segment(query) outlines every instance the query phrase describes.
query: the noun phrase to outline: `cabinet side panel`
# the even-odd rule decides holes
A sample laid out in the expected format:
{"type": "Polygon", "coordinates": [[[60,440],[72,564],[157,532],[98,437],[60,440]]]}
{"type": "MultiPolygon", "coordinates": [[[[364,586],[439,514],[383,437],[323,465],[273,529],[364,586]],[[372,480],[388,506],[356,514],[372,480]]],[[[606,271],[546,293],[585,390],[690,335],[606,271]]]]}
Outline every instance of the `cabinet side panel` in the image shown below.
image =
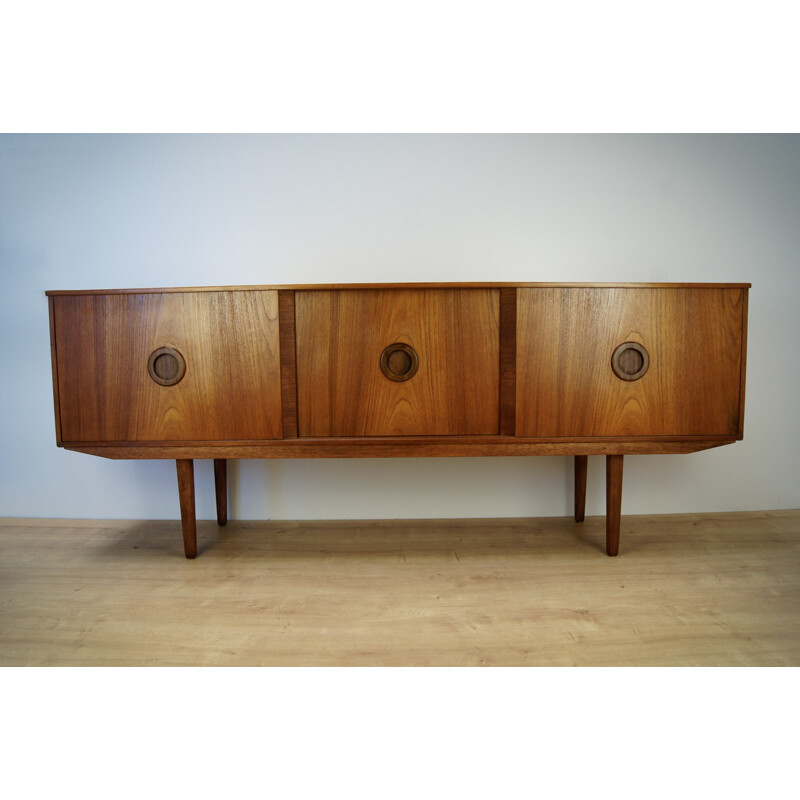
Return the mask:
{"type": "Polygon", "coordinates": [[[740,387],[739,413],[738,424],[738,438],[743,439],[745,404],[746,369],[747,334],[748,324],[748,310],[749,292],[746,287],[742,290],[742,311],[741,334],[741,364],[740,387]]]}
{"type": "Polygon", "coordinates": [[[152,441],[274,439],[282,435],[277,291],[254,291],[250,292],[224,292],[66,296],[55,298],[59,387],[63,441],[152,441]],[[150,355],[160,347],[172,347],[184,357],[187,371],[180,382],[171,386],[158,385],[147,372],[150,355]]]}
{"type": "Polygon", "coordinates": [[[474,435],[499,433],[499,289],[438,289],[366,290],[297,292],[296,299],[298,421],[300,436],[474,435]],[[397,343],[411,347],[418,355],[418,370],[408,381],[391,381],[382,372],[380,362],[383,349],[397,343]]]}
{"type": "Polygon", "coordinates": [[[59,296],[53,298],[56,339],[56,352],[58,380],[58,404],[60,411],[62,441],[103,441],[100,435],[101,415],[98,394],[99,382],[97,376],[98,365],[105,362],[105,338],[97,335],[102,329],[97,320],[97,309],[103,302],[96,297],[78,296],[59,296]]]}
{"type": "Polygon", "coordinates": [[[57,362],[56,335],[55,308],[55,297],[48,297],[49,322],[51,350],[51,362],[54,400],[54,410],[56,434],[57,443],[60,445],[62,440],[61,429],[61,418],[59,394],[59,388],[57,362]]]}
{"type": "Polygon", "coordinates": [[[741,377],[742,313],[743,294],[741,288],[544,288],[518,291],[517,436],[734,435],[738,434],[741,377]],[[630,341],[645,347],[650,359],[648,370],[640,380],[626,381],[615,376],[610,361],[618,345],[630,341]]]}

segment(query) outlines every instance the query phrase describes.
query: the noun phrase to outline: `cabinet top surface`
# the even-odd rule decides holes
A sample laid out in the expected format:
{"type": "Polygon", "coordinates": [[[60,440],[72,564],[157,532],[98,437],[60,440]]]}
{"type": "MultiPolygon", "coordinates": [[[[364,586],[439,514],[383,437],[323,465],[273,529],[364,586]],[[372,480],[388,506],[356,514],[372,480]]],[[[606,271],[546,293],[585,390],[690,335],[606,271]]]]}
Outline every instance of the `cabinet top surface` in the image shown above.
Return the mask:
{"type": "Polygon", "coordinates": [[[751,288],[751,283],[648,283],[626,282],[578,282],[574,283],[530,282],[424,282],[420,283],[368,283],[261,285],[179,287],[161,288],[95,289],[73,290],[50,290],[45,292],[47,296],[110,294],[140,294],[174,292],[204,292],[263,291],[286,290],[293,291],[383,289],[449,289],[470,288],[483,289],[506,288],[697,288],[751,288]]]}

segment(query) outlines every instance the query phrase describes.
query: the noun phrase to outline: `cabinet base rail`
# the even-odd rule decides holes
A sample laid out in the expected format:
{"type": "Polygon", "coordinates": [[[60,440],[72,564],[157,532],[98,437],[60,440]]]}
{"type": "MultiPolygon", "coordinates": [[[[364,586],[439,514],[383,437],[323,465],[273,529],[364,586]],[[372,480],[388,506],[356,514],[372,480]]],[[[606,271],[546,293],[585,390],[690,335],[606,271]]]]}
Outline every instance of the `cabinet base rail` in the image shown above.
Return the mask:
{"type": "MultiPolygon", "coordinates": [[[[606,552],[608,556],[617,556],[619,552],[623,465],[623,455],[606,455],[606,552]]],[[[184,551],[187,559],[197,558],[197,546],[194,479],[194,459],[176,459],[184,551]]],[[[575,455],[574,460],[574,517],[576,522],[584,522],[588,463],[588,455],[575,455]]],[[[214,459],[214,468],[217,520],[220,527],[227,524],[227,459],[214,459]]]]}

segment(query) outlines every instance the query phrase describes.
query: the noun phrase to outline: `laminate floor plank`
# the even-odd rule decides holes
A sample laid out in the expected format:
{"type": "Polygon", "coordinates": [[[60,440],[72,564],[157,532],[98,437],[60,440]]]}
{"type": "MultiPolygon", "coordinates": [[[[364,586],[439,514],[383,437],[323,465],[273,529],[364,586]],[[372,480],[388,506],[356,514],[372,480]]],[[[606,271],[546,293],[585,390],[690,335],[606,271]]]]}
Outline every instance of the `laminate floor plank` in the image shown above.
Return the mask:
{"type": "Polygon", "coordinates": [[[198,560],[184,559],[179,522],[0,520],[0,665],[197,666],[800,666],[800,511],[623,517],[620,557],[606,558],[604,519],[591,517],[579,526],[571,518],[474,520],[290,522],[198,522],[198,560]]]}

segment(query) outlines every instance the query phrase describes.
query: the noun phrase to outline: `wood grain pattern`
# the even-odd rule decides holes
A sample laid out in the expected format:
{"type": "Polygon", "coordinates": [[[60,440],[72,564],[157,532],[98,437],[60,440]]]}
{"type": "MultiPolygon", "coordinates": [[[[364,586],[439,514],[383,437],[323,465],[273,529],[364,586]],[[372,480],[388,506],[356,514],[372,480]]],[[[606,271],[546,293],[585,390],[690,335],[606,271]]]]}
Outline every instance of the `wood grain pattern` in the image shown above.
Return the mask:
{"type": "Polygon", "coordinates": [[[597,561],[605,542],[603,517],[590,516],[579,526],[570,517],[462,520],[233,521],[223,530],[212,520],[198,522],[199,560],[182,564],[178,521],[0,519],[0,666],[657,666],[800,667],[800,511],[794,511],[626,516],[624,556],[597,561]]]}
{"type": "Polygon", "coordinates": [[[742,360],[742,307],[745,292],[737,288],[617,288],[519,289],[518,294],[517,392],[517,434],[524,436],[609,436],[714,434],[738,436],[740,421],[740,379],[742,360]],[[639,381],[623,382],[614,375],[609,362],[616,347],[624,341],[637,341],[650,353],[650,368],[639,381]]]}
{"type": "Polygon", "coordinates": [[[279,309],[280,361],[283,438],[296,438],[298,434],[297,419],[296,357],[295,306],[295,296],[293,291],[280,291],[278,295],[279,309]]]}
{"type": "Polygon", "coordinates": [[[182,532],[184,547],[184,554],[187,559],[195,559],[197,554],[194,472],[193,461],[189,459],[176,459],[182,532]]]}
{"type": "Polygon", "coordinates": [[[273,439],[282,437],[277,292],[224,293],[127,294],[55,297],[56,355],[63,441],[94,441],[98,442],[174,440],[273,439]],[[175,386],[161,387],[148,376],[148,357],[160,346],[173,346],[184,355],[187,366],[185,378],[175,386]]]}
{"type": "Polygon", "coordinates": [[[227,459],[215,458],[214,463],[215,493],[217,517],[218,525],[223,526],[227,524],[227,459]]]}
{"type": "Polygon", "coordinates": [[[517,294],[516,289],[505,288],[500,290],[500,435],[514,436],[516,431],[516,362],[517,294]]]}
{"type": "Polygon", "coordinates": [[[48,303],[49,319],[51,354],[51,361],[53,388],[55,424],[57,444],[60,446],[62,442],[60,404],[58,386],[58,364],[54,305],[56,301],[53,297],[48,297],[48,303]]]}
{"type": "Polygon", "coordinates": [[[310,291],[296,294],[298,422],[300,436],[357,436],[498,434],[499,418],[499,292],[495,290],[380,290],[356,291],[310,291]],[[419,368],[412,379],[404,382],[389,381],[380,371],[380,355],[386,347],[396,342],[411,345],[419,356],[419,368]]]}
{"type": "Polygon", "coordinates": [[[115,445],[65,445],[66,449],[113,459],[208,458],[362,458],[527,456],[556,456],[626,454],[685,454],[734,443],[735,437],[704,438],[700,437],[652,439],[595,439],[523,440],[501,437],[486,439],[477,437],[432,437],[310,438],[273,442],[193,444],[138,445],[134,443],[115,445]]]}
{"type": "Polygon", "coordinates": [[[192,458],[213,458],[218,523],[227,523],[227,458],[492,456],[511,455],[575,455],[575,520],[584,519],[588,454],[607,455],[607,554],[618,554],[624,454],[691,452],[730,443],[743,435],[747,284],[373,284],[271,288],[256,287],[70,292],[48,292],[57,438],[61,447],[111,458],[176,458],[186,557],[197,555],[192,458]]]}
{"type": "Polygon", "coordinates": [[[619,551],[623,470],[623,455],[606,455],[606,552],[608,556],[617,556],[619,551]]]}
{"type": "Polygon", "coordinates": [[[742,335],[740,389],[738,439],[742,439],[744,431],[745,395],[746,373],[747,337],[748,323],[748,312],[749,292],[744,289],[742,301],[742,320],[741,325],[742,335]]]}
{"type": "Polygon", "coordinates": [[[576,455],[574,458],[574,518],[576,522],[583,522],[585,518],[586,490],[587,486],[588,459],[588,455],[576,455]]]}
{"type": "Polygon", "coordinates": [[[502,288],[625,288],[749,288],[751,283],[662,283],[640,282],[452,282],[411,282],[403,283],[294,284],[187,287],[94,289],[76,290],[48,290],[46,296],[64,296],[110,294],[134,294],[186,292],[273,291],[296,291],[386,289],[438,289],[471,288],[497,289],[502,288]]]}

